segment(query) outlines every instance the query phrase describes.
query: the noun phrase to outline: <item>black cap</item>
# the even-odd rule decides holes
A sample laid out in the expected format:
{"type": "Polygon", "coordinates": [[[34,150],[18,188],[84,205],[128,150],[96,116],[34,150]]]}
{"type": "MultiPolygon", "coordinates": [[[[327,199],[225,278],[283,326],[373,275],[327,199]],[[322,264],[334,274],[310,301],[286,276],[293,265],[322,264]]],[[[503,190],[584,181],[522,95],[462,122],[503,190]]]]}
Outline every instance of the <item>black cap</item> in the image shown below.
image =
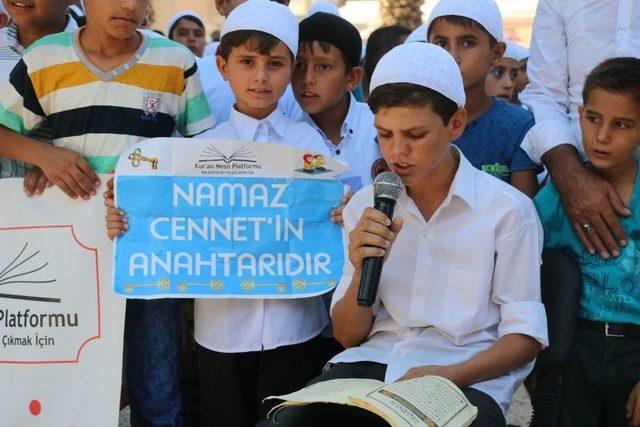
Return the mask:
{"type": "Polygon", "coordinates": [[[348,68],[358,66],[360,62],[362,49],[362,40],[356,27],[346,20],[336,15],[323,12],[316,12],[300,22],[299,27],[299,42],[311,42],[315,41],[328,43],[339,49],[342,53],[347,63],[348,68]]]}

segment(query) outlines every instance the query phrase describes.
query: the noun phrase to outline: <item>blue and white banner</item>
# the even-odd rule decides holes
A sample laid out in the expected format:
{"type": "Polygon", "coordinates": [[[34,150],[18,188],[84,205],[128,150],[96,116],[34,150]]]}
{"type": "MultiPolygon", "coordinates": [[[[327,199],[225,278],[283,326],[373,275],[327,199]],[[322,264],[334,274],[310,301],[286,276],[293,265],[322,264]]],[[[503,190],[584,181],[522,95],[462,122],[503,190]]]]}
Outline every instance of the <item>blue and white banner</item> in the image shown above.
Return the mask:
{"type": "Polygon", "coordinates": [[[330,222],[330,210],[340,205],[345,189],[334,177],[346,169],[342,163],[312,152],[280,145],[251,142],[183,139],[153,139],[134,145],[121,157],[116,172],[116,203],[128,216],[129,231],[116,242],[115,271],[115,291],[130,298],[182,297],[229,298],[301,298],[322,294],[333,289],[341,276],[344,262],[342,227],[330,222]]]}

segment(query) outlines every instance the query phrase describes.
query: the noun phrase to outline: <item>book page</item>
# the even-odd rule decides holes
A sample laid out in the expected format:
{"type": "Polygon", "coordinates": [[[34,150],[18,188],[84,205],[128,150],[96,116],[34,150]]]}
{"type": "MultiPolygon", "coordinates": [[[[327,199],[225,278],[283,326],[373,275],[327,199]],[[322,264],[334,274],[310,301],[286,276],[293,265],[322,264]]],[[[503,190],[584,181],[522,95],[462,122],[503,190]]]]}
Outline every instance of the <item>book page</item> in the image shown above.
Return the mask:
{"type": "Polygon", "coordinates": [[[345,405],[349,404],[348,397],[355,396],[364,396],[376,389],[379,388],[385,384],[377,380],[365,379],[337,379],[320,382],[312,385],[295,392],[285,395],[268,397],[267,399],[278,399],[286,401],[286,405],[293,405],[320,402],[341,404],[345,405]]]}
{"type": "Polygon", "coordinates": [[[477,413],[477,409],[471,405],[464,395],[455,385],[445,378],[433,376],[429,376],[386,385],[368,393],[364,399],[358,399],[377,407],[381,411],[386,413],[393,412],[393,420],[400,418],[394,424],[402,425],[438,427],[446,425],[454,420],[456,426],[470,425],[477,413]]]}

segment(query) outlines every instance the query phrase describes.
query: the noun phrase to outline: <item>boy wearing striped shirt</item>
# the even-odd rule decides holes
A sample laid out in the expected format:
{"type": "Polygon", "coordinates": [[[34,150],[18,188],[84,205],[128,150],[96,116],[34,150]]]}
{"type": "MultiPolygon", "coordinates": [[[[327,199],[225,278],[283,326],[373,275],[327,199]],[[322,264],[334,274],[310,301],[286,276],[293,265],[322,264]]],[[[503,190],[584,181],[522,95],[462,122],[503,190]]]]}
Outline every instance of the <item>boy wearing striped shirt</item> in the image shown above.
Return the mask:
{"type": "MultiPolygon", "coordinates": [[[[150,0],[86,0],[87,25],[78,31],[47,36],[32,45],[11,73],[10,82],[0,92],[0,156],[33,164],[41,169],[46,177],[72,197],[93,195],[99,182],[94,172],[105,173],[114,168],[119,155],[129,146],[143,139],[172,136],[177,132],[185,136],[194,136],[213,126],[210,109],[202,91],[194,56],[183,46],[163,38],[153,38],[138,30],[150,0]],[[53,145],[38,142],[27,136],[47,122],[53,132],[53,145]]],[[[132,408],[132,426],[158,426],[179,425],[181,408],[177,377],[181,307],[178,300],[128,300],[125,330],[125,349],[127,382],[132,408]]]]}
{"type": "MultiPolygon", "coordinates": [[[[75,20],[66,14],[66,9],[72,0],[34,0],[27,6],[20,5],[10,0],[3,0],[0,4],[0,44],[0,80],[3,84],[9,80],[10,72],[22,57],[26,49],[42,37],[64,31],[75,31],[78,27],[75,20]],[[2,13],[6,13],[7,19],[11,14],[10,25],[6,26],[2,24],[2,13]]],[[[26,175],[30,178],[25,178],[25,191],[31,196],[39,183],[40,185],[39,194],[44,190],[47,180],[38,168],[34,168],[33,172],[29,173],[29,168],[26,164],[0,157],[0,178],[22,177],[26,175]]],[[[30,135],[34,138],[43,141],[51,142],[51,131],[46,125],[30,135]]]]}

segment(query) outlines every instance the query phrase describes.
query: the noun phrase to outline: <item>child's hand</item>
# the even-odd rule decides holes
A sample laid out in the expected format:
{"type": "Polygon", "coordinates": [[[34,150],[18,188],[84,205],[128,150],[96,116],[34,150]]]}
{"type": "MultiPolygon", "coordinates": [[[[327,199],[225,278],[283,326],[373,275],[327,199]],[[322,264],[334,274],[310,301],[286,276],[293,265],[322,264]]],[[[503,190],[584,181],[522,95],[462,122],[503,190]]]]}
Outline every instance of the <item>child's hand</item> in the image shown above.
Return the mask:
{"type": "Polygon", "coordinates": [[[640,427],[640,380],[635,386],[629,396],[626,408],[627,408],[627,418],[629,421],[629,426],[640,427]]]}
{"type": "Polygon", "coordinates": [[[30,197],[35,194],[39,195],[43,193],[44,189],[52,186],[53,184],[47,177],[39,167],[33,166],[27,173],[24,179],[23,184],[25,194],[30,197]]]}
{"type": "Polygon", "coordinates": [[[110,240],[112,240],[116,237],[124,234],[128,228],[128,219],[124,215],[124,211],[116,208],[114,197],[114,181],[112,177],[107,183],[107,188],[103,195],[106,208],[107,206],[106,222],[107,234],[110,240]]]}
{"type": "Polygon", "coordinates": [[[337,224],[341,225],[343,224],[343,220],[342,213],[345,207],[351,198],[354,194],[353,192],[350,192],[344,196],[341,202],[341,206],[332,210],[331,213],[331,221],[337,224]]]}
{"type": "Polygon", "coordinates": [[[56,147],[48,144],[42,154],[42,159],[37,166],[39,166],[50,181],[59,187],[71,198],[76,199],[78,196],[85,200],[96,194],[96,189],[100,184],[100,180],[83,157],[79,154],[73,151],[56,147]]]}
{"type": "Polygon", "coordinates": [[[391,221],[385,214],[371,207],[367,207],[363,213],[361,218],[353,230],[349,234],[348,252],[350,261],[357,272],[362,268],[363,259],[371,257],[383,257],[386,259],[394,241],[401,230],[403,225],[403,219],[399,217],[395,218],[391,221]]]}

